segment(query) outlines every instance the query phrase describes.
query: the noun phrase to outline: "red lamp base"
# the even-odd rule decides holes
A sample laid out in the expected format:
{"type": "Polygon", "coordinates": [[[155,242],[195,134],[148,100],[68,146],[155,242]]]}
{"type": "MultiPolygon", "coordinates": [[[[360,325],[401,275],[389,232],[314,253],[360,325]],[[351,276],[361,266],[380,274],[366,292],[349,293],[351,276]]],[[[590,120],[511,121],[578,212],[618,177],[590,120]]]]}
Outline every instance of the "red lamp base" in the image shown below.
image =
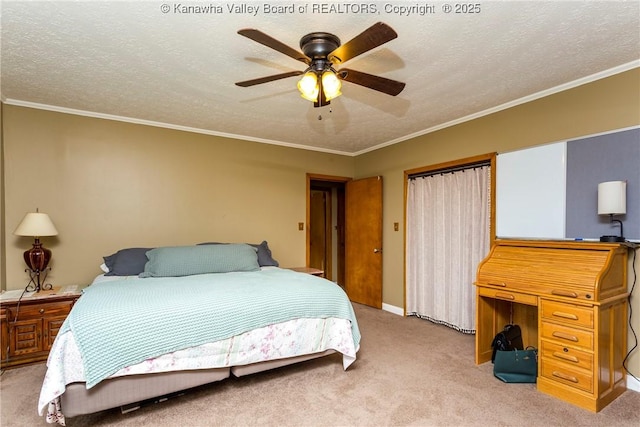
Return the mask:
{"type": "Polygon", "coordinates": [[[24,252],[23,256],[26,264],[29,267],[31,280],[30,285],[32,281],[35,286],[35,292],[39,292],[42,288],[41,283],[41,273],[45,272],[51,258],[51,251],[43,247],[38,238],[36,237],[32,248],[24,252]]]}

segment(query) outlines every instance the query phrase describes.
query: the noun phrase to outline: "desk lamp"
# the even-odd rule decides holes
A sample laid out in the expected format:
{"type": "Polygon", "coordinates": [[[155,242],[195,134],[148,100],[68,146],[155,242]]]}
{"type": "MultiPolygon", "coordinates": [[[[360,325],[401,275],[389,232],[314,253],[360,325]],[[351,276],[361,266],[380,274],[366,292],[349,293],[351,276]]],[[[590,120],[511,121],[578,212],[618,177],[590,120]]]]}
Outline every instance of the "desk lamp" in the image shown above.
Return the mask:
{"type": "Polygon", "coordinates": [[[37,209],[35,213],[27,213],[14,232],[16,236],[29,236],[35,238],[32,248],[24,252],[23,256],[28,269],[30,280],[27,290],[38,292],[42,289],[42,283],[46,275],[47,267],[51,258],[51,251],[43,247],[39,238],[42,236],[54,236],[58,234],[57,230],[49,217],[46,213],[40,213],[37,209]],[[40,277],[44,273],[44,277],[40,277]]]}
{"type": "Polygon", "coordinates": [[[600,237],[600,242],[624,242],[622,220],[614,219],[614,215],[622,215],[626,214],[626,181],[611,181],[598,184],[598,215],[609,215],[610,222],[618,222],[620,225],[620,236],[610,235],[605,235],[600,237]]]}

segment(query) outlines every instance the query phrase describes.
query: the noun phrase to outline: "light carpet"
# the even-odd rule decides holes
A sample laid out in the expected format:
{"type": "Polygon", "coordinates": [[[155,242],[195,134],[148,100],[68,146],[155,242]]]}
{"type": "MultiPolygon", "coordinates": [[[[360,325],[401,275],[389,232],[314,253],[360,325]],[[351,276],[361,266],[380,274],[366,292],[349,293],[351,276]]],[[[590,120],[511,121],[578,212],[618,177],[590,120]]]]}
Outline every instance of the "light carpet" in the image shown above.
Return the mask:
{"type": "MultiPolygon", "coordinates": [[[[343,371],[340,356],[336,355],[241,378],[233,378],[192,390],[184,395],[125,414],[118,409],[67,419],[68,427],[93,426],[316,426],[640,426],[640,394],[629,390],[597,414],[582,409],[537,391],[534,384],[505,384],[493,377],[491,363],[475,366],[474,361],[474,337],[414,317],[406,318],[364,306],[354,304],[362,335],[361,347],[357,360],[347,371],[343,371]]],[[[37,416],[37,400],[45,371],[45,364],[5,370],[0,378],[0,423],[3,427],[46,426],[44,418],[37,416]]]]}

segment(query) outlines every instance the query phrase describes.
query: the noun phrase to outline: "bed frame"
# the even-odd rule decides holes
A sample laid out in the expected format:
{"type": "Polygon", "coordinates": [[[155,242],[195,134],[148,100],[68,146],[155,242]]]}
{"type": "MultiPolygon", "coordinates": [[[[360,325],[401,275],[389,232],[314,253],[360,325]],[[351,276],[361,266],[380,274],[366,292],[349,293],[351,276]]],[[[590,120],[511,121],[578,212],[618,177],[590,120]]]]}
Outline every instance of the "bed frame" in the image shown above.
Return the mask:
{"type": "Polygon", "coordinates": [[[231,376],[239,377],[269,370],[333,354],[335,350],[331,350],[289,358],[272,360],[246,365],[223,368],[196,370],[175,371],[163,373],[123,376],[104,380],[87,391],[85,382],[68,383],[65,393],[61,395],[61,406],[65,417],[70,417],[89,414],[112,408],[123,407],[123,413],[139,408],[138,403],[171,394],[202,385],[223,380],[231,376]]]}

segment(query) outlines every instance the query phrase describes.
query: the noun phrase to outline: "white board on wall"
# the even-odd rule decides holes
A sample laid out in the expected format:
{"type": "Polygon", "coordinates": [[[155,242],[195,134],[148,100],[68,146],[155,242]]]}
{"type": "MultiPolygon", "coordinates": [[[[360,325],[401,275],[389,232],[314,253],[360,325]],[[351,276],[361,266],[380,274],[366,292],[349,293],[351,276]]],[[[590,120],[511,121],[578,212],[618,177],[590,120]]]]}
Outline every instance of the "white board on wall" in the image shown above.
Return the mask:
{"type": "Polygon", "coordinates": [[[496,169],[496,234],[498,238],[545,238],[556,239],[565,237],[566,200],[566,142],[560,142],[497,155],[496,169]]]}

